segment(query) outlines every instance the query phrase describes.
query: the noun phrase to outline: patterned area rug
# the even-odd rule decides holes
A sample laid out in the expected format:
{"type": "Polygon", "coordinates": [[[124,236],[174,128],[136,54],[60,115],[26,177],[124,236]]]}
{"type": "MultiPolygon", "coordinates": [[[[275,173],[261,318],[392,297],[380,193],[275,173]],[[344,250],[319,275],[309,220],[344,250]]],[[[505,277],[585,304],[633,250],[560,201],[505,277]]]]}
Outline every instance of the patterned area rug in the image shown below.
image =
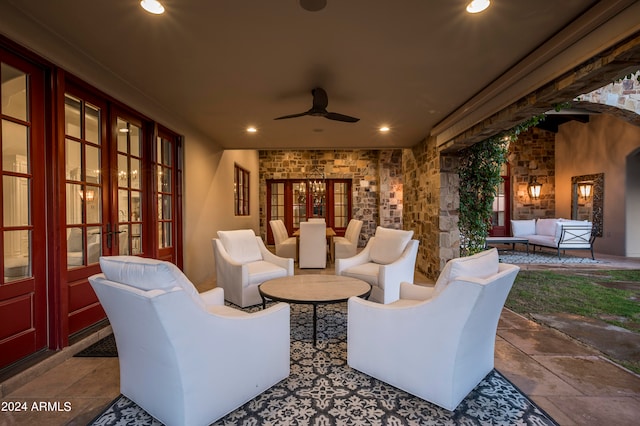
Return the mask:
{"type": "MultiPolygon", "coordinates": [[[[312,343],[312,315],[310,306],[291,305],[291,373],[289,377],[216,422],[213,425],[371,425],[518,425],[557,425],[552,419],[534,404],[495,369],[467,396],[454,412],[450,412],[350,368],[346,362],[346,303],[318,307],[318,343],[315,349],[312,343]]],[[[162,425],[125,396],[119,396],[90,424],[103,426],[120,425],[162,425]]]]}
{"type": "Polygon", "coordinates": [[[499,250],[499,257],[501,262],[512,264],[597,264],[602,262],[596,259],[591,259],[590,253],[583,256],[578,256],[565,253],[558,257],[557,252],[547,251],[537,251],[534,253],[531,247],[528,255],[525,251],[499,250]]]}

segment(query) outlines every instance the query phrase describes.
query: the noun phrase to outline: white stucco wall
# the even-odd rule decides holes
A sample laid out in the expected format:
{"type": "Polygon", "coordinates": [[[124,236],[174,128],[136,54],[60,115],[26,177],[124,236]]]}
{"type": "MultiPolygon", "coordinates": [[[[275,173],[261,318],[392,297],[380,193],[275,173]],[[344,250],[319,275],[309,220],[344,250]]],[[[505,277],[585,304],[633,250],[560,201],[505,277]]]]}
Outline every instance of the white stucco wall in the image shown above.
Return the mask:
{"type": "Polygon", "coordinates": [[[562,125],[556,137],[556,216],[567,218],[571,217],[571,176],[604,173],[604,186],[603,237],[597,238],[594,246],[596,252],[623,256],[627,255],[627,240],[634,228],[627,229],[626,224],[630,221],[640,221],[640,212],[635,212],[636,217],[629,217],[635,213],[624,207],[637,197],[639,182],[627,182],[627,158],[640,147],[640,128],[606,114],[592,115],[589,124],[573,122],[562,125]]]}
{"type": "Polygon", "coordinates": [[[239,229],[252,229],[259,236],[259,203],[258,199],[259,177],[258,151],[228,150],[224,151],[196,141],[186,141],[185,154],[184,259],[184,272],[195,284],[211,283],[215,278],[214,260],[211,239],[215,237],[218,230],[239,229]],[[250,172],[250,216],[235,216],[233,204],[234,198],[234,167],[236,163],[250,172]]]}

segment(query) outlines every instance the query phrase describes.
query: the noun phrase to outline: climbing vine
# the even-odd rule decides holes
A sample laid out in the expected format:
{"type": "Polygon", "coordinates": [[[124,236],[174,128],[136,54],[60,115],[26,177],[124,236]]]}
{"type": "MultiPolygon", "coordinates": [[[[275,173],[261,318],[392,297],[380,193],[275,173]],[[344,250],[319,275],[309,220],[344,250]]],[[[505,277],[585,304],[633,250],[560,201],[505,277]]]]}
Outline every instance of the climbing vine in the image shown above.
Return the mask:
{"type": "MultiPolygon", "coordinates": [[[[459,218],[459,226],[461,241],[461,256],[467,256],[482,251],[485,246],[485,241],[491,227],[492,206],[498,186],[501,182],[501,166],[506,163],[509,143],[516,141],[519,134],[536,125],[545,119],[545,115],[541,114],[533,117],[509,130],[466,148],[459,153],[459,167],[458,171],[460,183],[459,192],[460,201],[459,218]]],[[[566,108],[569,104],[560,104],[555,106],[556,110],[566,108]]]]}

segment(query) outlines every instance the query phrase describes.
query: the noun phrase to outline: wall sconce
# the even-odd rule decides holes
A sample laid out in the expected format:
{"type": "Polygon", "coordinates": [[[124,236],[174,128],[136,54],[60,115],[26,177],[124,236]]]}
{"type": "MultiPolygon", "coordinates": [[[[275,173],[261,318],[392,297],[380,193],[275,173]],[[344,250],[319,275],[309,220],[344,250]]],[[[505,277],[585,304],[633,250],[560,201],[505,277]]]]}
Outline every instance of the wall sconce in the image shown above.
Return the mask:
{"type": "Polygon", "coordinates": [[[577,186],[578,194],[581,197],[586,200],[589,199],[592,193],[593,184],[590,182],[579,182],[577,186]]]}
{"type": "Polygon", "coordinates": [[[528,190],[529,195],[532,200],[536,200],[539,199],[541,191],[542,184],[541,184],[537,182],[537,178],[534,176],[530,179],[530,181],[527,188],[528,190]]]}

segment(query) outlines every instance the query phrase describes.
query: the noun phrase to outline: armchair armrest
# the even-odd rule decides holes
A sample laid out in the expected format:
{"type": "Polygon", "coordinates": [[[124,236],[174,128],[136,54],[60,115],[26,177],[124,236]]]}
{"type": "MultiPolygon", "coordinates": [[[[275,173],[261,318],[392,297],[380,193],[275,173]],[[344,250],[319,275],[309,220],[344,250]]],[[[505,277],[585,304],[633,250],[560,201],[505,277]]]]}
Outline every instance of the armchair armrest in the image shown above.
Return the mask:
{"type": "Polygon", "coordinates": [[[292,276],[294,273],[294,262],[292,258],[286,258],[278,256],[269,251],[260,237],[256,237],[260,251],[264,260],[268,262],[272,263],[283,268],[287,270],[287,275],[292,276]]]}
{"type": "Polygon", "coordinates": [[[372,242],[376,237],[371,237],[366,245],[362,251],[358,253],[355,256],[348,258],[335,259],[335,275],[341,275],[343,271],[353,266],[370,262],[370,251],[372,242]]]}
{"type": "Polygon", "coordinates": [[[400,299],[417,300],[427,300],[433,297],[434,287],[430,287],[418,285],[406,282],[400,282],[400,299]]]}
{"type": "Polygon", "coordinates": [[[416,240],[410,240],[401,257],[392,263],[385,265],[380,265],[378,285],[384,289],[384,299],[383,303],[390,303],[396,300],[400,297],[400,282],[413,282],[416,256],[419,242],[416,240]]]}
{"type": "Polygon", "coordinates": [[[204,300],[205,305],[224,305],[224,289],[220,287],[217,287],[210,290],[200,293],[200,297],[204,300]]]}

